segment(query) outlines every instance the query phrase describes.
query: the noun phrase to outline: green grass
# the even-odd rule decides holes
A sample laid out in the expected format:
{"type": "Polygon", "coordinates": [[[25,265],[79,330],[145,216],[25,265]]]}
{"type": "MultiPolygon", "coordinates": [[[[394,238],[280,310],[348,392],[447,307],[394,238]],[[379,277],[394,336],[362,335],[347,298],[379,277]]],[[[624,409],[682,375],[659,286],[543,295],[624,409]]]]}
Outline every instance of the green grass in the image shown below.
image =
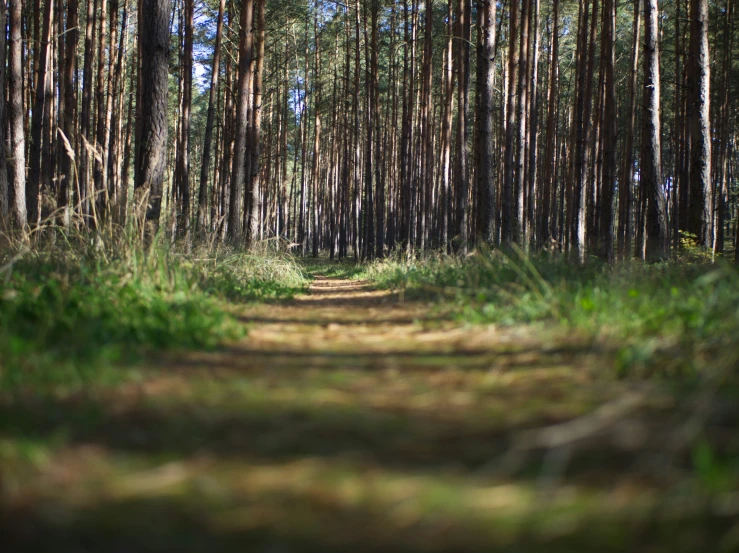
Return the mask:
{"type": "MultiPolygon", "coordinates": [[[[327,371],[286,370],[275,366],[222,378],[189,375],[184,382],[155,394],[130,397],[122,393],[17,398],[0,406],[0,452],[6,495],[0,494],[0,533],[23,544],[22,551],[46,551],[52,542],[58,551],[88,550],[94,543],[96,551],[345,551],[450,552],[517,551],[527,552],[644,551],[733,551],[730,508],[737,475],[705,445],[694,452],[699,478],[684,474],[661,485],[659,478],[603,441],[582,446],[561,479],[559,488],[547,491],[541,477],[557,470],[542,452],[532,452],[520,470],[503,478],[480,469],[508,447],[507,436],[541,424],[565,402],[573,409],[572,416],[586,415],[593,407],[575,404],[573,394],[587,394],[596,405],[619,393],[618,384],[606,391],[582,379],[572,370],[561,378],[562,394],[544,396],[556,379],[532,385],[531,371],[514,371],[498,382],[487,400],[451,407],[449,382],[438,381],[439,371],[417,370],[394,375],[381,371],[344,370],[345,382],[326,382],[327,371]],[[482,407],[488,402],[500,406],[499,416],[491,416],[482,407]],[[538,406],[528,406],[538,392],[538,406]]],[[[457,371],[455,390],[478,390],[489,371],[457,371]]],[[[661,418],[666,415],[657,405],[646,416],[661,418]]]]}
{"type": "Polygon", "coordinates": [[[363,278],[366,273],[366,266],[355,262],[352,258],[340,260],[332,260],[322,257],[317,258],[307,257],[300,260],[301,265],[307,273],[313,276],[319,276],[338,279],[346,279],[357,280],[363,278]]]}
{"type": "Polygon", "coordinates": [[[57,236],[57,242],[10,250],[0,265],[0,533],[12,551],[335,551],[419,553],[646,551],[654,552],[735,551],[739,545],[736,493],[739,482],[736,385],[706,378],[735,365],[739,276],[730,266],[686,264],[608,266],[595,262],[580,267],[556,258],[481,253],[464,259],[438,257],[410,264],[393,261],[359,265],[201,247],[189,253],[160,244],[145,248],[122,241],[57,236]],[[305,288],[309,275],[374,281],[376,286],[406,290],[405,296],[379,293],[383,301],[367,303],[364,288],[356,299],[330,297],[238,310],[240,304],[284,299],[305,288]],[[532,436],[571,423],[570,432],[633,394],[645,398],[635,407],[611,418],[607,427],[556,446],[526,445],[532,436]],[[451,305],[460,321],[520,328],[473,329],[445,320],[430,325],[393,322],[400,311],[436,313],[432,305],[402,303],[414,294],[451,305]],[[207,350],[242,334],[236,315],[259,321],[252,340],[206,353],[186,351],[157,356],[124,371],[120,363],[152,351],[173,348],[207,350]],[[491,341],[470,352],[458,347],[474,333],[491,341]],[[644,382],[612,378],[609,362],[619,375],[661,375],[644,382]]]}
{"type": "Polygon", "coordinates": [[[739,273],[735,267],[722,263],[666,263],[651,265],[633,262],[612,267],[597,260],[581,265],[550,255],[528,257],[520,252],[509,255],[496,252],[479,252],[465,259],[439,256],[409,263],[392,260],[375,263],[364,268],[363,277],[373,279],[380,287],[406,290],[406,294],[434,297],[455,307],[460,318],[471,323],[493,323],[501,325],[536,323],[554,324],[586,334],[618,349],[616,367],[619,373],[694,375],[720,364],[724,366],[737,364],[736,344],[739,339],[739,273]]]}
{"type": "Polygon", "coordinates": [[[124,375],[114,365],[133,362],[145,351],[176,348],[208,349],[241,336],[245,328],[235,320],[232,307],[240,303],[288,298],[304,288],[306,281],[302,271],[290,257],[240,252],[224,248],[197,248],[191,253],[180,252],[157,240],[149,247],[142,246],[123,231],[121,239],[97,235],[74,235],[55,229],[39,243],[8,246],[0,261],[0,390],[34,387],[77,386],[93,381],[115,381],[124,375]]]}

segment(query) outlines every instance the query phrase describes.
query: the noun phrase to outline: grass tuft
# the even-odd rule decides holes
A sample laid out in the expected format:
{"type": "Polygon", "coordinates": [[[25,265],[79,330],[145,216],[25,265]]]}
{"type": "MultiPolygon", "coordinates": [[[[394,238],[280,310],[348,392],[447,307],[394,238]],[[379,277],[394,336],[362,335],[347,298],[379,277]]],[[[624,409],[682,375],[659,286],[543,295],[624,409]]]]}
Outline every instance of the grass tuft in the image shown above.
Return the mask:
{"type": "Polygon", "coordinates": [[[695,375],[719,364],[737,363],[731,356],[739,337],[739,271],[727,264],[685,263],[664,263],[651,265],[635,262],[620,264],[614,267],[594,259],[583,265],[569,263],[565,258],[545,254],[529,257],[518,249],[507,255],[499,251],[479,252],[464,259],[437,255],[418,261],[387,260],[366,266],[364,276],[373,280],[381,287],[406,290],[406,294],[431,296],[452,304],[464,320],[473,323],[494,323],[502,325],[553,322],[618,347],[616,369],[619,375],[633,374],[650,375],[655,373],[695,375]]]}
{"type": "Polygon", "coordinates": [[[179,348],[210,348],[241,336],[244,331],[231,313],[230,304],[292,297],[305,286],[306,280],[301,270],[291,257],[237,251],[233,248],[199,246],[190,253],[176,249],[157,236],[146,247],[132,232],[82,233],[54,228],[36,236],[35,241],[10,243],[0,255],[0,390],[45,386],[78,386],[93,381],[116,380],[121,373],[110,368],[122,362],[131,362],[148,350],[179,348]]]}

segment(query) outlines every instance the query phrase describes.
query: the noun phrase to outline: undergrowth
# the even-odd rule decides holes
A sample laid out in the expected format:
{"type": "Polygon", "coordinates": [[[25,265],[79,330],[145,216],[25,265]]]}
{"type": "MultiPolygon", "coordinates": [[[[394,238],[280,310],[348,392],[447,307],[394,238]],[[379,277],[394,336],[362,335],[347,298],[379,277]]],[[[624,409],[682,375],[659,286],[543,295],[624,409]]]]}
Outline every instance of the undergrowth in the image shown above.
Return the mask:
{"type": "Polygon", "coordinates": [[[331,260],[327,258],[320,257],[316,258],[312,257],[307,257],[300,260],[301,265],[307,273],[317,276],[338,279],[357,279],[363,277],[366,271],[366,266],[355,262],[353,258],[331,260]]]}
{"type": "Polygon", "coordinates": [[[622,263],[614,267],[594,259],[580,265],[549,253],[530,257],[517,250],[507,255],[499,251],[479,252],[465,258],[438,256],[410,262],[387,260],[366,266],[363,275],[385,288],[404,289],[406,293],[433,296],[456,307],[461,317],[468,322],[507,325],[526,323],[554,322],[617,347],[615,363],[619,375],[630,373],[649,375],[653,373],[692,375],[717,364],[735,366],[739,361],[736,345],[739,340],[739,272],[731,265],[720,263],[663,263],[650,265],[637,262],[622,263]]]}
{"type": "Polygon", "coordinates": [[[242,252],[232,248],[200,245],[188,253],[171,246],[159,236],[146,246],[130,231],[102,233],[78,233],[52,227],[32,241],[8,243],[0,252],[0,390],[45,386],[74,386],[93,381],[117,380],[123,374],[114,367],[123,362],[132,362],[148,351],[173,348],[210,348],[239,337],[244,332],[232,313],[231,304],[289,297],[305,286],[305,276],[292,258],[275,254],[242,252]]]}

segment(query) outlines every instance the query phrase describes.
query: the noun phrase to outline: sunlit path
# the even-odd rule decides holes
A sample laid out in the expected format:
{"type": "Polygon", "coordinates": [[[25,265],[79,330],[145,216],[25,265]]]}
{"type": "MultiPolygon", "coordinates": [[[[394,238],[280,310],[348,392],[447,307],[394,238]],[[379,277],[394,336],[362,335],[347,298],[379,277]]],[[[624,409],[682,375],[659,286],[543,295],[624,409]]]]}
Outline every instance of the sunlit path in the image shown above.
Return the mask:
{"type": "Polygon", "coordinates": [[[669,495],[674,476],[653,471],[649,464],[664,452],[659,430],[671,401],[654,387],[647,403],[641,387],[599,378],[595,369],[604,356],[580,338],[522,328],[466,327],[438,308],[370,288],[370,283],[317,277],[307,293],[290,301],[237,308],[250,333],[245,339],[214,351],[163,355],[142,368],[138,383],[52,399],[20,399],[0,407],[0,417],[12,412],[17,422],[10,432],[30,441],[60,438],[32,463],[16,458],[5,465],[14,485],[3,487],[1,531],[15,551],[45,551],[52,538],[58,551],[438,551],[463,552],[515,546],[517,551],[607,551],[640,550],[645,531],[653,551],[679,551],[659,533],[677,523],[706,540],[706,513],[700,502],[673,512],[669,495]],[[647,513],[659,506],[666,509],[667,521],[652,520],[647,513]]]}

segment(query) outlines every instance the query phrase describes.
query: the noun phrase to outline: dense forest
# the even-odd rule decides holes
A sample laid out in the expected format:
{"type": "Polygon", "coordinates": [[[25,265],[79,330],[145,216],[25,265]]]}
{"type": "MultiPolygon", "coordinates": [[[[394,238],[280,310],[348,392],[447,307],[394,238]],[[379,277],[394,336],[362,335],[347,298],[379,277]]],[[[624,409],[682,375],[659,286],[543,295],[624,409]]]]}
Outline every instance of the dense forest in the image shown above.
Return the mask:
{"type": "Polygon", "coordinates": [[[119,225],[140,214],[175,238],[191,241],[204,236],[246,245],[267,239],[305,254],[373,259],[395,251],[443,250],[463,254],[479,243],[564,251],[578,257],[665,259],[687,243],[734,256],[737,239],[739,62],[734,0],[654,0],[573,2],[436,0],[299,1],[91,0],[9,0],[0,52],[0,132],[0,215],[3,226],[24,232],[49,222],[80,226],[119,225]]]}
{"type": "Polygon", "coordinates": [[[12,553],[317,553],[682,553],[739,551],[739,29],[737,0],[24,0],[6,0],[0,18],[0,161],[0,551],[12,553]]]}

